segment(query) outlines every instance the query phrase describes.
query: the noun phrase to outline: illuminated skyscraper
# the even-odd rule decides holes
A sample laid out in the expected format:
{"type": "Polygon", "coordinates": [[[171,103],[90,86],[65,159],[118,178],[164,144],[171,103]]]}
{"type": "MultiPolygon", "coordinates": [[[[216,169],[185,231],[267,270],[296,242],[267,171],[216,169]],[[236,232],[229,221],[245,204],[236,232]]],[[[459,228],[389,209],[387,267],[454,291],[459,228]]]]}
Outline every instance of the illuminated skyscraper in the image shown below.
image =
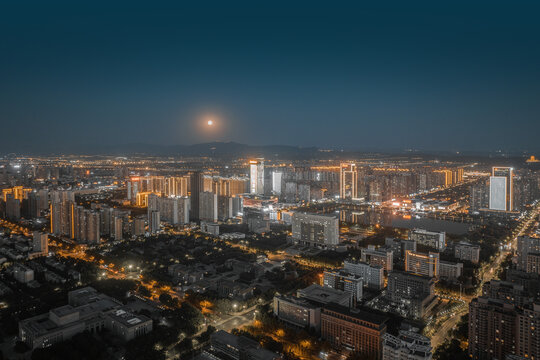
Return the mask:
{"type": "Polygon", "coordinates": [[[509,167],[493,167],[492,171],[492,175],[490,178],[490,184],[489,207],[490,210],[505,211],[513,211],[514,207],[513,200],[513,168],[509,167]]]}
{"type": "Polygon", "coordinates": [[[262,159],[249,160],[250,168],[250,193],[253,194],[264,195],[264,160],[262,159]]]}
{"type": "Polygon", "coordinates": [[[196,171],[190,174],[190,199],[191,203],[190,210],[190,216],[193,221],[199,221],[200,192],[203,191],[203,175],[200,171],[196,171]]]}
{"type": "Polygon", "coordinates": [[[342,163],[340,167],[340,199],[348,199],[350,200],[358,198],[357,189],[357,178],[358,176],[356,164],[350,163],[342,163]]]}

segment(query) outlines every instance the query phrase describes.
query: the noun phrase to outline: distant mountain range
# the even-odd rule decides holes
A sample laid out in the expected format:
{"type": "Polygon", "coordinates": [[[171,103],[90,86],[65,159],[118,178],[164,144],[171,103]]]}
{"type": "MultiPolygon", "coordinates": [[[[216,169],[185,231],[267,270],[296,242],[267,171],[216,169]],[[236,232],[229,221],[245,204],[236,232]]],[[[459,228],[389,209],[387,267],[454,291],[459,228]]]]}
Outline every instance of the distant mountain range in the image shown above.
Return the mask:
{"type": "Polygon", "coordinates": [[[462,159],[478,157],[491,158],[524,158],[528,152],[512,152],[508,153],[492,152],[464,152],[407,150],[389,149],[385,151],[372,149],[323,149],[315,147],[305,147],[282,145],[250,145],[233,142],[211,142],[191,145],[160,145],[144,143],[117,144],[113,145],[83,144],[72,145],[66,144],[53,146],[37,147],[27,144],[19,144],[17,149],[0,149],[0,157],[13,153],[27,155],[106,155],[127,156],[138,155],[197,157],[226,158],[251,157],[263,157],[267,159],[277,158],[294,160],[311,159],[350,159],[362,156],[370,155],[374,157],[397,157],[448,158],[458,158],[462,159]]]}

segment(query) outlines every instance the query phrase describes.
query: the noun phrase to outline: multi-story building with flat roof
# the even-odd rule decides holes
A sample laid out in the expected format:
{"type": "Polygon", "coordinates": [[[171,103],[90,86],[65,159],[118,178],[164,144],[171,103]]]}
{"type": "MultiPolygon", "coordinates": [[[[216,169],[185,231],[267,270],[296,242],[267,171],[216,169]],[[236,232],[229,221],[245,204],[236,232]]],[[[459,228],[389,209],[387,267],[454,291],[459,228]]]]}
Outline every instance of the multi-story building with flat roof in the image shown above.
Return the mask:
{"type": "Polygon", "coordinates": [[[433,248],[439,251],[443,251],[446,247],[446,236],[445,232],[436,232],[430,231],[423,229],[414,229],[410,230],[408,236],[409,240],[414,240],[418,244],[419,244],[433,248]]]}
{"type": "Polygon", "coordinates": [[[429,252],[428,254],[410,251],[405,251],[405,271],[432,277],[437,277],[439,274],[439,253],[429,252]]]}
{"type": "Polygon", "coordinates": [[[98,293],[95,289],[88,287],[68,292],[68,304],[51,310],[47,313],[19,321],[19,338],[33,349],[47,347],[68,339],[79,333],[86,331],[91,333],[100,331],[106,328],[124,341],[128,341],[140,335],[146,334],[152,330],[152,320],[142,315],[134,315],[118,301],[103,294],[98,293]]]}
{"type": "Polygon", "coordinates": [[[377,290],[384,288],[384,267],[380,265],[371,265],[366,262],[355,260],[348,259],[344,261],[344,270],[361,278],[362,278],[364,285],[377,290]]]}
{"type": "Polygon", "coordinates": [[[334,247],[339,244],[339,219],[333,215],[326,215],[297,212],[293,214],[292,221],[292,240],[301,244],[326,248],[327,247],[334,247]]]}
{"type": "Polygon", "coordinates": [[[408,331],[400,330],[398,337],[387,333],[383,336],[383,360],[432,360],[432,348],[430,339],[420,334],[408,331]]]}
{"type": "Polygon", "coordinates": [[[315,305],[306,299],[291,296],[281,295],[275,295],[273,303],[273,309],[274,315],[278,317],[280,320],[301,328],[308,328],[313,329],[318,332],[320,329],[320,318],[321,310],[320,306],[315,305]]]}
{"type": "Polygon", "coordinates": [[[323,308],[321,315],[321,337],[329,342],[334,346],[348,349],[367,358],[374,359],[382,359],[382,341],[383,337],[386,332],[386,318],[366,310],[355,309],[351,309],[337,305],[331,304],[323,308]]]}
{"type": "Polygon", "coordinates": [[[461,242],[456,244],[454,250],[454,256],[461,260],[469,261],[473,263],[478,263],[480,259],[480,246],[471,244],[466,242],[461,242]]]}
{"type": "Polygon", "coordinates": [[[381,248],[377,249],[374,245],[369,245],[368,248],[361,248],[361,260],[370,264],[371,265],[380,265],[388,272],[392,271],[393,267],[393,253],[391,249],[385,248],[381,248]]]}

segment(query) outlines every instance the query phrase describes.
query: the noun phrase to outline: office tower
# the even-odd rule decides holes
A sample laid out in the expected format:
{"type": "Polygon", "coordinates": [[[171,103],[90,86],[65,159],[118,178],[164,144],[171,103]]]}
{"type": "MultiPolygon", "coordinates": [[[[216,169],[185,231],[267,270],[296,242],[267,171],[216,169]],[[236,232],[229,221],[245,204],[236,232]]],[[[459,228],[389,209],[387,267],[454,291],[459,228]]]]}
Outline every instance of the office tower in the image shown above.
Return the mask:
{"type": "Polygon", "coordinates": [[[117,240],[122,240],[123,238],[123,222],[121,217],[114,217],[114,239],[117,240]]]}
{"type": "Polygon", "coordinates": [[[193,221],[200,221],[199,216],[200,202],[199,198],[200,194],[203,190],[203,175],[200,171],[196,171],[190,174],[190,199],[191,203],[190,210],[190,216],[193,221]]]}
{"type": "Polygon", "coordinates": [[[405,271],[413,273],[423,275],[431,277],[437,277],[439,273],[439,253],[431,252],[427,254],[418,252],[406,251],[405,254],[405,271]]]}
{"type": "Polygon", "coordinates": [[[490,187],[489,208],[490,210],[505,211],[514,211],[513,196],[513,168],[509,167],[493,167],[492,171],[492,175],[490,178],[490,187]]]}
{"type": "Polygon", "coordinates": [[[518,270],[524,271],[528,273],[535,273],[540,274],[540,238],[533,238],[525,236],[518,237],[516,254],[517,262],[516,266],[518,270]]]}
{"type": "Polygon", "coordinates": [[[138,217],[134,219],[133,220],[132,225],[132,229],[131,231],[133,236],[139,236],[144,235],[145,231],[145,219],[143,218],[138,217]]]}
{"type": "Polygon", "coordinates": [[[273,302],[273,312],[279,319],[296,327],[314,329],[317,333],[320,329],[320,320],[321,308],[304,299],[293,296],[281,295],[275,295],[273,302]]]}
{"type": "Polygon", "coordinates": [[[292,219],[292,238],[297,242],[307,245],[325,247],[332,247],[339,244],[339,222],[338,218],[332,215],[328,215],[294,212],[292,219]]]}
{"type": "Polygon", "coordinates": [[[336,271],[324,271],[323,276],[323,285],[334,289],[343,291],[351,294],[353,299],[353,303],[357,303],[358,301],[362,299],[363,293],[363,279],[360,277],[342,270],[336,271]]]}
{"type": "Polygon", "coordinates": [[[272,190],[273,194],[280,196],[282,191],[282,177],[283,173],[281,172],[275,171],[273,172],[272,173],[272,190]]]}
{"type": "Polygon", "coordinates": [[[344,270],[361,278],[364,284],[371,288],[379,290],[384,287],[384,267],[377,265],[371,265],[365,262],[354,260],[349,259],[344,261],[344,270]]]}
{"type": "Polygon", "coordinates": [[[322,309],[321,316],[321,337],[329,342],[334,346],[339,348],[344,347],[350,349],[359,355],[364,356],[370,359],[381,359],[382,355],[382,338],[386,332],[386,318],[364,310],[356,309],[351,309],[337,305],[331,304],[322,309]]]}
{"type": "Polygon", "coordinates": [[[255,159],[249,161],[250,169],[250,194],[264,195],[264,159],[255,159]]]}
{"type": "Polygon", "coordinates": [[[473,263],[478,263],[480,255],[480,246],[471,244],[463,241],[455,245],[454,252],[455,257],[461,260],[471,261],[473,263]]]}
{"type": "Polygon", "coordinates": [[[199,201],[199,218],[201,221],[218,222],[218,209],[217,194],[210,192],[201,192],[199,195],[200,200],[199,201]]]}
{"type": "Polygon", "coordinates": [[[42,253],[40,254],[47,255],[48,253],[48,234],[37,231],[33,231],[33,252],[38,253],[42,253]]]}
{"type": "Polygon", "coordinates": [[[432,351],[431,342],[429,338],[420,334],[408,331],[400,330],[398,337],[387,333],[383,337],[383,360],[432,360],[432,351]]]}
{"type": "Polygon", "coordinates": [[[352,163],[342,163],[340,166],[340,198],[343,199],[353,200],[358,198],[358,193],[357,189],[358,181],[358,174],[356,164],[352,163]]]}
{"type": "Polygon", "coordinates": [[[393,267],[393,254],[392,250],[386,248],[382,248],[376,249],[374,245],[368,245],[368,248],[361,248],[361,260],[370,264],[371,265],[379,265],[383,267],[387,272],[392,271],[393,267]]]}
{"type": "Polygon", "coordinates": [[[156,234],[160,229],[160,215],[159,211],[154,210],[149,213],[148,221],[149,225],[149,232],[152,234],[156,234]]]}
{"type": "Polygon", "coordinates": [[[445,232],[436,232],[430,231],[423,229],[414,229],[409,231],[408,235],[408,239],[416,241],[416,243],[430,247],[442,252],[446,247],[446,236],[445,232]]]}

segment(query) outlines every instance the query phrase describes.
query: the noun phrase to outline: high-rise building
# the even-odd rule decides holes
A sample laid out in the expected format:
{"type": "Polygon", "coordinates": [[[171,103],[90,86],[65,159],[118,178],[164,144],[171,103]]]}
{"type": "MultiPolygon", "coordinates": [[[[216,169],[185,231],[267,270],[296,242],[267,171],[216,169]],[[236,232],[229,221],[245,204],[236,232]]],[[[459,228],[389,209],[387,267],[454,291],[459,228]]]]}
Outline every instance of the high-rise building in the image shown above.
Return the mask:
{"type": "Polygon", "coordinates": [[[200,197],[200,192],[202,192],[204,187],[203,182],[203,174],[199,171],[193,171],[190,176],[190,199],[191,203],[190,210],[190,218],[194,221],[200,221],[199,215],[200,203],[199,195],[200,197]]]}
{"type": "Polygon", "coordinates": [[[140,217],[136,217],[138,218],[134,218],[132,224],[132,229],[131,231],[132,235],[137,236],[139,236],[144,235],[145,231],[145,219],[140,217]]]}
{"type": "Polygon", "coordinates": [[[118,241],[123,239],[123,222],[121,217],[114,217],[114,239],[118,241]]]}
{"type": "Polygon", "coordinates": [[[255,159],[249,161],[250,169],[250,194],[264,195],[264,159],[255,159]]]}
{"type": "Polygon", "coordinates": [[[272,173],[272,190],[273,194],[280,196],[282,192],[282,179],[283,173],[281,172],[275,171],[273,172],[272,173]]]}
{"type": "Polygon", "coordinates": [[[437,277],[439,274],[439,253],[433,252],[429,252],[428,254],[410,251],[405,251],[405,270],[412,273],[419,274],[431,277],[437,277]]]}
{"type": "Polygon", "coordinates": [[[476,212],[480,211],[482,209],[487,209],[489,206],[489,187],[486,181],[481,181],[481,182],[471,185],[470,190],[470,199],[469,203],[471,211],[476,212]]]}
{"type": "Polygon", "coordinates": [[[490,178],[490,185],[489,208],[490,210],[503,211],[514,211],[513,196],[513,168],[509,167],[492,167],[492,175],[490,178]]]}
{"type": "Polygon", "coordinates": [[[339,241],[339,219],[333,215],[329,215],[306,213],[294,212],[292,219],[292,237],[295,241],[306,245],[324,247],[332,247],[338,245],[339,241]]]}
{"type": "Polygon", "coordinates": [[[356,164],[352,163],[342,163],[340,167],[340,198],[343,199],[353,200],[358,198],[358,191],[357,187],[358,183],[358,174],[356,164]]]}
{"type": "Polygon", "coordinates": [[[45,255],[49,254],[48,253],[48,234],[37,231],[33,231],[33,244],[32,248],[34,253],[39,253],[45,255]]]}
{"type": "Polygon", "coordinates": [[[527,236],[518,237],[517,245],[516,258],[517,262],[516,267],[519,270],[524,271],[528,273],[535,273],[540,274],[540,238],[534,238],[527,236]]]}
{"type": "Polygon", "coordinates": [[[199,220],[208,222],[218,222],[218,198],[217,194],[210,192],[201,192],[199,195],[199,220]]]}
{"type": "Polygon", "coordinates": [[[160,212],[155,210],[154,210],[149,213],[148,224],[149,222],[149,232],[152,234],[156,234],[160,229],[160,212]]]}
{"type": "Polygon", "coordinates": [[[505,355],[516,354],[516,339],[518,335],[516,328],[517,315],[514,305],[498,300],[481,297],[472,300],[469,305],[469,356],[473,359],[483,360],[484,359],[505,359],[505,355]]]}
{"type": "Polygon", "coordinates": [[[21,200],[17,199],[13,194],[9,194],[7,195],[6,204],[6,217],[10,220],[17,221],[20,219],[21,215],[21,200]]]}

